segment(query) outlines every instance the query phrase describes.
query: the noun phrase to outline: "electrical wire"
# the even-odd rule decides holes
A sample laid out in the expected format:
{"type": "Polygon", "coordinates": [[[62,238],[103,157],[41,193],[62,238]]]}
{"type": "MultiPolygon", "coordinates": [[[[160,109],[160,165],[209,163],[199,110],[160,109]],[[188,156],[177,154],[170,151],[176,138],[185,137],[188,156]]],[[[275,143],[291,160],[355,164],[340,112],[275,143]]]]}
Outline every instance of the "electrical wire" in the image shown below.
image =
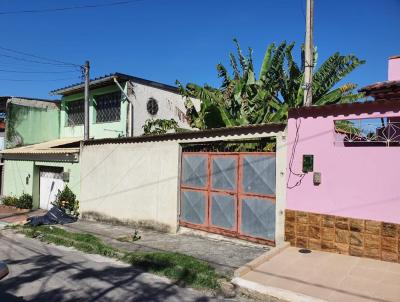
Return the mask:
{"type": "Polygon", "coordinates": [[[78,71],[72,71],[74,70],[68,71],[30,71],[14,70],[0,69],[0,72],[14,73],[31,74],[60,74],[71,73],[75,73],[78,71]]]}
{"type": "Polygon", "coordinates": [[[0,78],[0,81],[20,82],[50,82],[57,81],[70,80],[74,80],[81,79],[78,77],[70,77],[68,78],[48,79],[16,79],[4,78],[0,78]]]}
{"type": "Polygon", "coordinates": [[[0,15],[10,15],[21,14],[38,13],[57,12],[73,10],[82,9],[98,8],[125,5],[132,3],[144,1],[145,0],[127,0],[123,1],[118,1],[109,3],[99,4],[78,5],[74,6],[64,7],[55,8],[39,9],[22,10],[10,11],[0,11],[0,15]]]}
{"type": "MultiPolygon", "coordinates": [[[[70,65],[62,64],[58,64],[50,62],[46,62],[34,60],[28,59],[21,57],[19,57],[11,55],[4,54],[0,54],[0,56],[12,59],[14,60],[27,62],[32,63],[40,64],[57,66],[62,67],[71,67],[70,65]]],[[[81,67],[80,65],[76,65],[75,67],[81,67]]]]}
{"type": "Polygon", "coordinates": [[[10,52],[11,52],[39,59],[51,62],[57,63],[63,65],[69,65],[77,67],[81,67],[81,65],[73,63],[66,62],[58,60],[47,58],[42,56],[38,56],[30,53],[24,52],[10,48],[0,46],[0,49],[10,52]]]}

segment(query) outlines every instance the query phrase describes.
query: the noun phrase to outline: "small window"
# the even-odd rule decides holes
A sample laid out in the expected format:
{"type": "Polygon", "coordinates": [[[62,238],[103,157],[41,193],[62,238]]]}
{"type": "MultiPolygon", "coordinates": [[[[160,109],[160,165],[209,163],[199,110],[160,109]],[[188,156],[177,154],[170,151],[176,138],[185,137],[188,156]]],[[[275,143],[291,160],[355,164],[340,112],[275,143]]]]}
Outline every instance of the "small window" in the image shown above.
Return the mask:
{"type": "Polygon", "coordinates": [[[147,103],[147,110],[149,114],[154,116],[155,115],[158,113],[158,109],[159,109],[157,100],[153,98],[150,98],[147,103]]]}
{"type": "Polygon", "coordinates": [[[82,125],[84,124],[84,101],[83,99],[75,101],[69,102],[66,104],[67,120],[66,122],[67,126],[71,126],[82,125]]]}
{"type": "Polygon", "coordinates": [[[122,93],[118,92],[108,94],[95,97],[96,109],[96,123],[120,121],[121,98],[121,94],[122,93]]]}

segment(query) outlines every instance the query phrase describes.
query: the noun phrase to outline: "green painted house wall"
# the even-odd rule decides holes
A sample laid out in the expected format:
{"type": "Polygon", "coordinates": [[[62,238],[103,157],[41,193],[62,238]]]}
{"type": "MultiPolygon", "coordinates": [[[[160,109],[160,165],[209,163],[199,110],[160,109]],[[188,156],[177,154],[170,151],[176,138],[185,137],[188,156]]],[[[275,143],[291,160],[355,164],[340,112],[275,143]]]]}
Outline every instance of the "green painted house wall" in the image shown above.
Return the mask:
{"type": "Polygon", "coordinates": [[[19,146],[35,144],[56,139],[59,138],[60,132],[60,112],[58,108],[40,108],[27,106],[23,106],[13,103],[9,103],[7,106],[6,135],[6,148],[13,148],[19,146]]]}
{"type": "MultiPolygon", "coordinates": [[[[51,110],[47,108],[37,108],[30,106],[20,106],[12,104],[9,119],[11,122],[10,142],[9,147],[15,147],[19,145],[25,145],[34,144],[59,138],[82,137],[84,132],[83,125],[67,126],[68,111],[67,113],[68,103],[77,100],[83,99],[83,93],[78,93],[67,96],[63,96],[60,107],[55,110],[51,110]]],[[[51,161],[36,161],[33,156],[33,160],[26,160],[8,159],[4,161],[3,195],[8,196],[14,196],[18,197],[25,193],[31,194],[33,198],[33,207],[38,209],[40,200],[40,168],[44,166],[61,167],[66,171],[70,172],[70,180],[67,184],[76,195],[79,200],[80,193],[80,163],[71,163],[51,161]]],[[[96,123],[96,96],[120,91],[116,84],[105,87],[91,90],[89,100],[90,128],[90,138],[109,138],[126,136],[127,128],[128,101],[121,95],[121,103],[120,120],[114,122],[96,123]]],[[[122,87],[126,93],[127,85],[125,82],[122,87]]]]}
{"type": "Polygon", "coordinates": [[[66,183],[79,199],[80,193],[80,163],[72,163],[54,162],[15,160],[6,160],[4,163],[4,178],[3,182],[4,188],[3,195],[8,196],[14,196],[18,197],[25,193],[31,194],[33,198],[33,208],[39,208],[40,168],[44,166],[51,167],[62,167],[65,172],[70,172],[70,181],[66,183]]]}
{"type": "MultiPolygon", "coordinates": [[[[122,96],[120,120],[114,122],[96,123],[96,96],[120,91],[116,85],[113,85],[102,88],[91,90],[89,98],[89,133],[91,138],[110,138],[126,136],[128,102],[122,96]]],[[[84,98],[83,92],[71,95],[62,97],[60,120],[60,138],[69,137],[83,137],[84,133],[84,125],[67,126],[67,120],[68,116],[67,109],[68,103],[74,101],[79,100],[84,98]]],[[[127,87],[125,83],[123,87],[125,92],[126,92],[127,87]]]]}

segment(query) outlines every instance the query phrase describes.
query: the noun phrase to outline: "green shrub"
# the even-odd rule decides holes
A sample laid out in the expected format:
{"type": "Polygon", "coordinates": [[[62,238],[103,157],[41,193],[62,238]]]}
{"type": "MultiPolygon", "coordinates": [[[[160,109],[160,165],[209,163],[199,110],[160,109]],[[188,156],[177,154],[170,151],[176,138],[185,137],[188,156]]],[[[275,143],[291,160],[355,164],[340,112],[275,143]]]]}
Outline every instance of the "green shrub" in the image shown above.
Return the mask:
{"type": "Polygon", "coordinates": [[[16,207],[24,209],[30,209],[32,208],[33,200],[32,195],[25,193],[23,193],[17,200],[17,202],[16,207]]]}
{"type": "Polygon", "coordinates": [[[76,196],[68,186],[65,186],[63,190],[58,192],[55,202],[52,204],[58,206],[61,210],[68,214],[75,216],[79,216],[79,202],[76,198],[76,196]]]}
{"type": "Polygon", "coordinates": [[[30,209],[32,208],[33,200],[32,196],[30,194],[24,193],[18,198],[14,196],[7,196],[2,199],[2,203],[3,205],[16,207],[22,209],[30,209]]]}
{"type": "Polygon", "coordinates": [[[14,206],[16,207],[18,202],[18,198],[14,196],[5,196],[2,200],[2,204],[6,206],[14,206]]]}

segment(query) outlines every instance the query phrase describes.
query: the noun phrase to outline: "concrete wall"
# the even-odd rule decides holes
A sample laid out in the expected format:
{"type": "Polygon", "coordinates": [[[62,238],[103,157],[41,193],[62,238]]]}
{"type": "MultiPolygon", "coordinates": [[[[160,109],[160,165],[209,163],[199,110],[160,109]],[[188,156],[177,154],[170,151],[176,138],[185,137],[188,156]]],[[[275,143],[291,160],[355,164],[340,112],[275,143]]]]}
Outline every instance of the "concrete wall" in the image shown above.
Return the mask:
{"type": "Polygon", "coordinates": [[[80,163],[74,163],[53,162],[33,161],[10,160],[5,160],[4,165],[3,196],[14,196],[18,197],[24,193],[32,194],[33,198],[33,204],[36,209],[39,205],[39,171],[41,166],[62,167],[66,171],[70,171],[70,180],[67,184],[76,195],[78,200],[80,197],[80,163]],[[28,183],[26,181],[27,177],[29,178],[28,183]]]}
{"type": "Polygon", "coordinates": [[[326,112],[322,115],[317,114],[307,117],[289,118],[288,125],[288,161],[293,155],[293,165],[289,164],[287,173],[290,178],[287,190],[287,209],[363,219],[368,219],[396,223],[400,223],[400,187],[398,183],[400,176],[400,147],[373,147],[369,146],[347,147],[334,144],[334,120],[383,117],[384,116],[400,116],[399,110],[385,112],[386,108],[375,108],[372,113],[350,114],[343,112],[338,112],[333,117],[332,113],[326,112]],[[313,173],[308,173],[303,177],[293,174],[302,174],[302,154],[314,154],[314,171],[321,172],[323,182],[319,185],[313,185],[313,173]],[[295,141],[297,128],[299,136],[297,145],[295,141]],[[289,169],[293,171],[291,175],[289,169]]]}
{"type": "Polygon", "coordinates": [[[178,123],[179,127],[186,128],[190,128],[185,118],[186,113],[186,109],[184,105],[184,98],[179,94],[167,91],[144,85],[135,83],[134,86],[134,91],[136,96],[135,100],[134,117],[134,136],[141,135],[144,133],[143,126],[146,120],[151,119],[175,119],[178,123]],[[157,114],[153,116],[148,113],[146,105],[150,97],[157,100],[159,110],[157,114]]]}
{"type": "MultiPolygon", "coordinates": [[[[179,183],[180,171],[181,143],[193,143],[217,140],[213,137],[194,140],[115,144],[93,145],[84,146],[81,155],[81,214],[94,212],[98,218],[109,219],[115,218],[123,221],[142,222],[152,225],[165,226],[172,232],[176,232],[178,228],[179,206],[179,183]]],[[[263,134],[222,137],[217,139],[246,139],[269,136],[277,136],[276,201],[276,244],[284,242],[284,216],[286,189],[286,138],[284,132],[263,134]]]]}
{"type": "Polygon", "coordinates": [[[81,156],[81,213],[88,212],[96,212],[102,215],[119,219],[158,225],[173,232],[177,230],[178,210],[178,198],[179,146],[178,142],[166,142],[162,143],[124,144],[115,144],[84,146],[81,156]]]}
{"type": "MultiPolygon", "coordinates": [[[[6,148],[12,148],[18,146],[35,144],[56,139],[59,138],[59,123],[60,113],[58,107],[52,106],[55,108],[35,107],[26,105],[22,106],[11,102],[7,106],[6,142],[6,148]]],[[[43,103],[45,102],[36,101],[38,103],[43,103]]],[[[30,103],[34,103],[35,101],[30,101],[30,103]]],[[[28,100],[24,101],[28,104],[28,100]]]]}

